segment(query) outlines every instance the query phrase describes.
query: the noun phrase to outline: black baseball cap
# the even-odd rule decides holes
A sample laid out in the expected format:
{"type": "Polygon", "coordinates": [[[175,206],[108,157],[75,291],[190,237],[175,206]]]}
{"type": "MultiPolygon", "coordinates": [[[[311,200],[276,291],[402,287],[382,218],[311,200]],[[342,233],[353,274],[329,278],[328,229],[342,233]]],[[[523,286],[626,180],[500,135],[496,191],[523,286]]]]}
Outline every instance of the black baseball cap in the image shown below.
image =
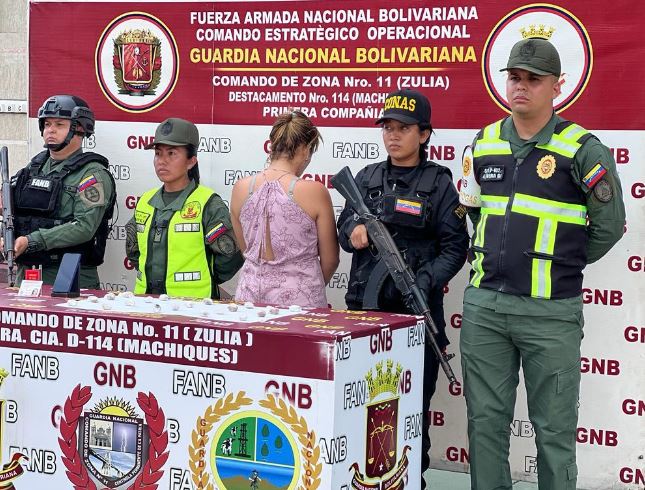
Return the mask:
{"type": "Polygon", "coordinates": [[[414,90],[404,89],[389,94],[386,98],[382,117],[377,120],[375,124],[381,124],[384,120],[391,119],[399,121],[406,124],[421,124],[430,125],[431,113],[431,106],[427,97],[419,92],[414,90]]]}
{"type": "Polygon", "coordinates": [[[505,71],[516,68],[525,70],[540,75],[554,75],[558,77],[561,75],[561,64],[559,54],[553,44],[545,39],[537,38],[527,38],[516,43],[511,50],[507,66],[499,71],[505,71]]]}

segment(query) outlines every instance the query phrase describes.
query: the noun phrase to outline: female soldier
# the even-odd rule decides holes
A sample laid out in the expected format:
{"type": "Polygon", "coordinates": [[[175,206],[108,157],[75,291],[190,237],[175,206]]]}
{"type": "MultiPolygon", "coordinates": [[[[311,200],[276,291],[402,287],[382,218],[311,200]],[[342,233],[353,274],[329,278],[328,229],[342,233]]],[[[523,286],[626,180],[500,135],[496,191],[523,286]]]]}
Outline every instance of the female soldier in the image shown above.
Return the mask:
{"type": "Polygon", "coordinates": [[[288,305],[327,307],[325,287],[339,264],[339,253],[333,209],[329,193],[322,183],[300,179],[321,139],[318,130],[301,111],[292,111],[279,117],[274,124],[270,134],[271,149],[269,166],[262,172],[238,181],[234,186],[231,203],[232,222],[240,247],[246,256],[237,287],[236,300],[288,305]]]}
{"type": "Polygon", "coordinates": [[[127,256],[137,269],[135,294],[157,294],[166,293],[171,296],[209,297],[220,298],[218,285],[230,279],[242,265],[243,259],[235,240],[228,209],[220,197],[211,189],[199,184],[199,173],[196,153],[199,142],[199,132],[194,124],[183,119],[169,118],[158,126],[154,140],[146,149],[155,148],[154,165],[156,175],[163,184],[162,188],[154,188],[143,194],[137,204],[135,214],[128,224],[126,247],[127,256]]]}

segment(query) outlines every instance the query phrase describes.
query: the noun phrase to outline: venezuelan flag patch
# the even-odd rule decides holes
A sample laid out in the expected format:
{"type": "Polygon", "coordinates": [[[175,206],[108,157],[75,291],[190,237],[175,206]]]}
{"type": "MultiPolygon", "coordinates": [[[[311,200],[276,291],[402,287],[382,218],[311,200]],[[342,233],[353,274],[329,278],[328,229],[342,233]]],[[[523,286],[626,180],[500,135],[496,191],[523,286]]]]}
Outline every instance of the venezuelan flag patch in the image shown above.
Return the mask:
{"type": "Polygon", "coordinates": [[[86,189],[96,184],[97,184],[97,180],[94,175],[90,175],[81,181],[78,186],[77,189],[78,192],[82,192],[86,189]]]}
{"type": "Polygon", "coordinates": [[[220,236],[228,231],[227,227],[222,223],[219,223],[206,234],[206,239],[208,243],[211,243],[220,236]]]}
{"type": "Polygon", "coordinates": [[[404,199],[397,198],[396,200],[395,211],[412,215],[419,216],[422,210],[422,204],[421,202],[404,199]]]}
{"type": "Polygon", "coordinates": [[[597,182],[601,180],[603,176],[607,173],[607,169],[600,164],[602,163],[597,163],[591,170],[590,172],[586,174],[583,178],[583,182],[587,187],[587,188],[591,189],[595,186],[597,182]]]}

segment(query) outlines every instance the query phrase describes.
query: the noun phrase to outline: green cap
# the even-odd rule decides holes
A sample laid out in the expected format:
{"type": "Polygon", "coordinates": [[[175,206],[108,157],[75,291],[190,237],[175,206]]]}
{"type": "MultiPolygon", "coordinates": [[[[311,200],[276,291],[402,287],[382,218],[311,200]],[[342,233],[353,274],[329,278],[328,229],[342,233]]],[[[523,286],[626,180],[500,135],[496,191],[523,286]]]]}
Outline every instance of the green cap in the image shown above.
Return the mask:
{"type": "Polygon", "coordinates": [[[499,71],[505,71],[516,68],[525,70],[540,75],[547,75],[551,74],[559,77],[561,74],[561,64],[559,55],[557,50],[549,41],[539,38],[528,38],[518,42],[512,47],[507,66],[499,71]]]}
{"type": "Polygon", "coordinates": [[[156,130],[153,142],[144,148],[150,149],[159,144],[163,144],[173,146],[181,146],[192,145],[197,149],[199,145],[199,133],[197,128],[192,122],[178,118],[168,118],[159,125],[156,130]]]}

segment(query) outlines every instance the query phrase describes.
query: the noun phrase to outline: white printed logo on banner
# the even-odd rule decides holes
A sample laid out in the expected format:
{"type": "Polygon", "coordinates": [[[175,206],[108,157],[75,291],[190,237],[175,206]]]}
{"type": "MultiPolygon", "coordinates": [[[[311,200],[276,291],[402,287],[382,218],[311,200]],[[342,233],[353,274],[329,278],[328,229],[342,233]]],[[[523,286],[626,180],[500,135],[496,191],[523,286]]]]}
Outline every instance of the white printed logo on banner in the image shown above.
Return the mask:
{"type": "Polygon", "coordinates": [[[534,4],[521,7],[511,12],[499,21],[490,34],[484,46],[482,61],[482,70],[485,86],[490,95],[499,106],[510,113],[510,107],[505,95],[506,73],[499,70],[505,68],[511,48],[516,42],[524,38],[540,38],[549,40],[559,52],[563,72],[561,76],[561,94],[554,102],[556,112],[560,112],[571,106],[583,92],[590,78],[593,65],[593,52],[590,38],[583,24],[570,12],[558,6],[546,4],[534,4]]]}
{"type": "Polygon", "coordinates": [[[103,32],[97,44],[95,61],[97,80],[105,96],[117,107],[128,112],[146,112],[159,106],[172,92],[178,79],[179,67],[179,60],[176,42],[170,30],[157,18],[144,12],[130,12],[121,15],[110,22],[103,32]]]}

